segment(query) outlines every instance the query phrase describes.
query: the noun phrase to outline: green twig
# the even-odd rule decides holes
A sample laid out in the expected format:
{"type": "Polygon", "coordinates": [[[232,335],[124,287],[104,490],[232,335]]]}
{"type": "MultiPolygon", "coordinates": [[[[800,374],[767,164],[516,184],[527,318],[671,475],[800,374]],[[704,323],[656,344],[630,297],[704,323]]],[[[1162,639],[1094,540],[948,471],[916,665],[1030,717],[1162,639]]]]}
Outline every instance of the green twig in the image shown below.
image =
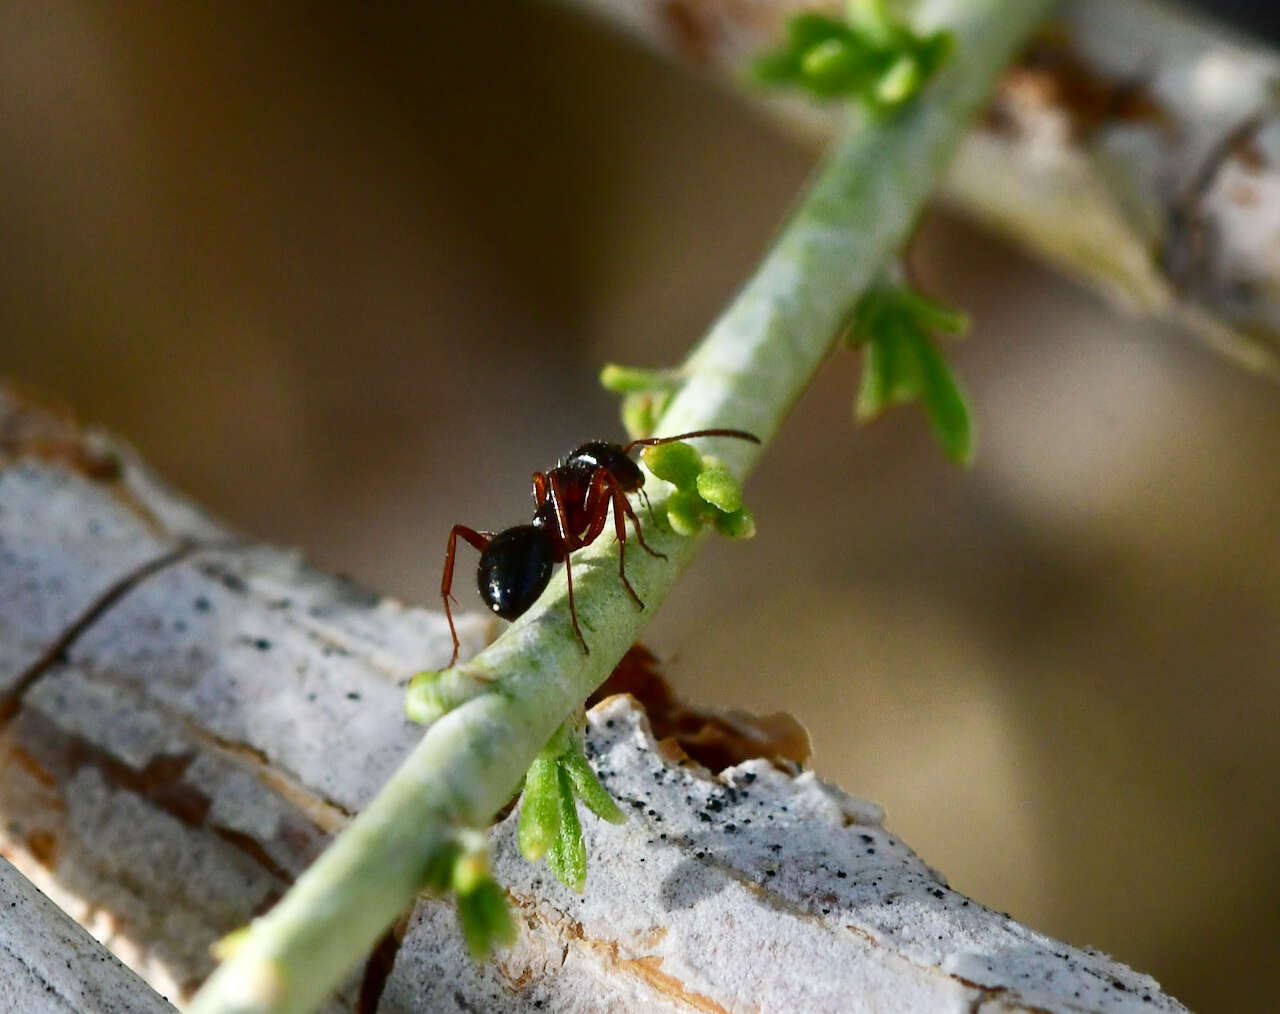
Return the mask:
{"type": "MultiPolygon", "coordinates": [[[[192,1002],[194,1014],[311,1011],[333,991],[419,893],[440,851],[453,847],[457,828],[484,827],[513,794],[526,770],[559,726],[607,676],[693,558],[701,541],[654,528],[645,538],[669,560],[633,553],[627,573],[649,609],[639,612],[617,581],[616,545],[603,538],[573,557],[578,617],[592,652],[584,656],[570,628],[563,574],[559,574],[539,603],[463,669],[478,692],[436,721],[378,795],[271,911],[257,921],[192,1002]]],[[[942,0],[927,5],[927,26],[953,30],[956,56],[916,102],[885,123],[861,119],[833,150],[762,265],[683,367],[684,382],[659,421],[662,432],[736,426],[770,439],[821,363],[859,296],[903,243],[957,142],[1001,68],[1046,12],[1047,0],[942,0]]],[[[744,441],[710,440],[703,445],[740,479],[754,466],[761,449],[744,441]]],[[[657,511],[670,488],[656,478],[649,483],[657,511]]]]}

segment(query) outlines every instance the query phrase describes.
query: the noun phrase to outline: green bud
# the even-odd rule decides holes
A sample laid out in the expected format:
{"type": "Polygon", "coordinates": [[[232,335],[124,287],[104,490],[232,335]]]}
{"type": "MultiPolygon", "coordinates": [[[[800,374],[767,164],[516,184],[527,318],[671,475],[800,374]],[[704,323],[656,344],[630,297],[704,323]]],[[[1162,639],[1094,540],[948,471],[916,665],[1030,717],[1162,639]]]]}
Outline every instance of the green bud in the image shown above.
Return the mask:
{"type": "Polygon", "coordinates": [[[721,534],[731,538],[740,539],[752,539],[756,533],[756,527],[754,518],[750,511],[744,507],[732,513],[717,513],[714,523],[717,529],[721,534]]]}
{"type": "Polygon", "coordinates": [[[697,534],[704,522],[716,512],[692,490],[679,490],[668,498],[666,505],[667,519],[673,531],[680,535],[688,537],[697,534]]]}
{"type": "Polygon", "coordinates": [[[923,83],[918,63],[913,55],[901,55],[875,83],[873,94],[874,101],[886,106],[896,106],[908,100],[919,90],[923,83]]]}
{"type": "Polygon", "coordinates": [[[655,427],[657,416],[654,410],[654,399],[650,393],[626,394],[621,403],[621,416],[625,430],[632,439],[639,439],[650,435],[655,427]]]}
{"type": "Polygon", "coordinates": [[[632,394],[671,389],[679,383],[679,375],[677,371],[648,369],[622,366],[617,364],[608,364],[601,370],[600,383],[608,390],[623,394],[632,394]]]}
{"type": "Polygon", "coordinates": [[[454,863],[451,880],[452,889],[460,896],[472,893],[488,876],[487,857],[481,852],[463,852],[454,863]]]}
{"type": "Polygon", "coordinates": [[[740,484],[725,465],[718,463],[708,465],[696,478],[696,488],[699,496],[705,501],[725,513],[737,512],[742,506],[742,493],[740,484]]]}
{"type": "Polygon", "coordinates": [[[700,453],[688,443],[678,441],[643,448],[642,457],[647,467],[658,477],[672,483],[679,489],[686,489],[694,484],[702,468],[702,459],[700,453]]]}
{"type": "Polygon", "coordinates": [[[405,703],[405,715],[410,721],[420,724],[429,724],[437,720],[450,710],[440,693],[441,671],[424,671],[416,674],[411,678],[406,692],[405,703]]]}
{"type": "Polygon", "coordinates": [[[467,701],[483,693],[490,687],[492,680],[463,669],[452,668],[438,671],[424,671],[412,676],[406,691],[405,705],[406,716],[412,721],[421,724],[430,724],[467,701]]]}
{"type": "Polygon", "coordinates": [[[860,31],[869,43],[879,48],[888,48],[900,43],[900,38],[903,33],[890,14],[884,0],[846,0],[846,20],[849,25],[860,31]]]}
{"type": "Polygon", "coordinates": [[[923,36],[894,16],[885,0],[848,0],[844,18],[811,12],[800,12],[787,19],[785,38],[778,48],[757,57],[751,66],[754,79],[768,85],[797,87],[820,99],[842,97],[861,100],[873,114],[886,114],[913,98],[944,62],[952,47],[952,39],[945,31],[923,36]]]}
{"type": "Polygon", "coordinates": [[[851,55],[849,46],[843,39],[829,38],[806,51],[801,61],[801,69],[806,77],[818,79],[825,77],[833,77],[842,73],[850,62],[851,55]]]}

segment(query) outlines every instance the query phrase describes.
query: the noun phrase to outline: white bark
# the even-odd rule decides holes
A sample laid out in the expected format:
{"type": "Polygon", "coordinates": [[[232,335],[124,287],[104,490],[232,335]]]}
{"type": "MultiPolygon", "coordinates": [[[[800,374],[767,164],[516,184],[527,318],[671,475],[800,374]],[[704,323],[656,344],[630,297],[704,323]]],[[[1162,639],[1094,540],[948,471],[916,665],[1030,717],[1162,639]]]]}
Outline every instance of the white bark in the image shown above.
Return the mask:
{"type": "MultiPolygon", "coordinates": [[[[447,661],[450,638],[441,616],[376,597],[309,569],[291,552],[235,542],[148,476],[123,447],[118,477],[93,479],[83,469],[85,437],[70,425],[0,388],[0,638],[22,648],[2,660],[8,707],[0,737],[0,847],[137,970],[169,995],[188,995],[213,966],[207,947],[269,904],[395,767],[419,734],[402,718],[402,687],[411,671],[447,661]]],[[[590,714],[588,743],[601,778],[632,818],[618,827],[584,816],[590,863],[586,892],[575,896],[517,854],[512,816],[491,831],[496,873],[519,909],[520,940],[496,960],[477,967],[466,956],[450,910],[429,898],[418,902],[377,1010],[876,1010],[1182,1010],[1149,979],[1097,953],[1057,943],[955,892],[881,824],[880,808],[848,796],[809,773],[793,776],[757,759],[714,776],[656,744],[630,698],[611,698],[590,714]]],[[[37,953],[51,920],[28,913],[9,914],[0,947],[17,932],[25,955],[37,953]]],[[[93,950],[55,943],[78,982],[93,950]]],[[[488,618],[462,621],[466,650],[474,650],[488,631],[488,618]]],[[[329,1004],[331,1011],[354,1009],[354,982],[329,1004]]]]}
{"type": "MultiPolygon", "coordinates": [[[[1240,39],[1174,5],[1142,0],[1066,0],[1052,26],[1057,42],[1041,51],[1077,59],[1070,70],[1045,60],[1024,63],[1006,75],[989,120],[973,132],[953,163],[942,196],[1064,271],[1091,283],[1131,311],[1178,321],[1252,369],[1280,375],[1280,59],[1258,44],[1240,39]]],[[[661,50],[740,83],[751,55],[775,44],[784,17],[795,10],[842,6],[834,0],[572,0],[576,5],[607,17],[661,50]]],[[[787,122],[825,138],[840,122],[837,108],[755,94],[787,122]]]]}
{"type": "Polygon", "coordinates": [[[174,1009],[38,890],[9,863],[0,858],[0,1010],[25,1014],[161,1014],[174,1009]]]}

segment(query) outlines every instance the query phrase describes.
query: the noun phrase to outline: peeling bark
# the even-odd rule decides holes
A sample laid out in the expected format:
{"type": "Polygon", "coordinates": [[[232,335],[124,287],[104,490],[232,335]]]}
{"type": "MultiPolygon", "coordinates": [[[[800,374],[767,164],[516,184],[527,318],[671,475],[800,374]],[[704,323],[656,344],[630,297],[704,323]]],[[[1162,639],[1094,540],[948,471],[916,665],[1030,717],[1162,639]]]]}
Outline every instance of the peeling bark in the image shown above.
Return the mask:
{"type": "MultiPolygon", "coordinates": [[[[1251,369],[1280,376],[1280,59],[1272,52],[1176,7],[1148,0],[1066,0],[1044,34],[1005,76],[988,115],[960,149],[942,192],[944,199],[1022,244],[1052,265],[1098,288],[1129,311],[1179,322],[1251,369]]],[[[832,0],[575,0],[575,5],[604,16],[666,53],[735,83],[743,83],[751,56],[774,44],[785,16],[801,9],[841,7],[832,0]]],[[[825,139],[840,123],[840,108],[757,94],[782,120],[825,139]]]]}
{"type": "MultiPolygon", "coordinates": [[[[61,427],[62,452],[11,435],[0,456],[0,632],[23,650],[1,657],[0,681],[8,706],[0,725],[0,849],[145,977],[173,996],[187,997],[212,967],[208,945],[267,907],[389,775],[420,734],[403,719],[402,695],[409,673],[447,661],[452,643],[442,616],[380,598],[307,568],[293,553],[237,541],[152,480],[128,449],[0,388],[0,434],[61,427]],[[86,472],[77,449],[96,441],[120,461],[111,477],[86,472]]],[[[1053,1010],[1182,1010],[1149,979],[1099,954],[1052,941],[957,893],[882,825],[879,807],[851,798],[785,759],[798,749],[788,728],[777,760],[741,758],[717,773],[657,742],[635,697],[613,695],[591,710],[586,744],[602,780],[632,818],[619,827],[583,815],[591,868],[585,894],[575,895],[517,853],[514,813],[490,831],[495,873],[517,907],[518,943],[484,966],[469,961],[449,906],[423,897],[413,909],[398,950],[390,940],[364,977],[354,977],[326,1009],[355,1011],[360,994],[382,1014],[432,1010],[1053,1010]]],[[[742,723],[716,726],[712,752],[743,748],[742,723]]],[[[490,634],[490,620],[471,617],[458,624],[469,653],[490,634]]]]}

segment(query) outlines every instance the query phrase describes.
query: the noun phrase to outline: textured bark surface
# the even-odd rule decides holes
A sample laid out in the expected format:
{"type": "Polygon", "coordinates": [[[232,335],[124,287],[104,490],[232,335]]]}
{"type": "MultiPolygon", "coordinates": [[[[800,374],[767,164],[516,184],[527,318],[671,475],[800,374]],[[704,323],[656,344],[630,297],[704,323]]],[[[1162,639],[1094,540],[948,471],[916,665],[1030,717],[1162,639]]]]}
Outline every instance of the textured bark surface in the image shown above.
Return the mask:
{"type": "Polygon", "coordinates": [[[158,1014],[174,1009],[40,892],[8,862],[0,858],[0,1010],[25,1014],[158,1014]]]}
{"type": "MultiPolygon", "coordinates": [[[[1069,0],[1021,62],[1007,73],[987,118],[960,150],[943,193],[949,200],[1069,273],[1094,284],[1129,310],[1178,321],[1253,369],[1280,374],[1280,59],[1259,45],[1239,39],[1175,6],[1140,0],[1069,0]]],[[[573,0],[577,5],[603,15],[671,55],[741,83],[752,55],[776,43],[784,17],[799,9],[841,7],[831,0],[573,0]]],[[[783,98],[770,106],[787,121],[821,137],[840,123],[839,107],[783,98]]]]}
{"type": "MultiPolygon", "coordinates": [[[[267,907],[390,773],[419,733],[402,718],[402,690],[411,672],[447,661],[450,641],[442,616],[382,599],[308,569],[293,553],[236,541],[157,484],[123,446],[0,388],[0,628],[4,720],[0,735],[0,844],[2,851],[162,991],[184,997],[211,971],[210,944],[267,907]]],[[[481,967],[467,959],[449,907],[426,898],[416,904],[398,949],[389,941],[361,982],[351,981],[328,1009],[352,1011],[363,988],[367,1008],[384,1012],[455,1010],[1181,1010],[1154,982],[1099,953],[1057,943],[957,893],[882,825],[880,810],[816,779],[755,759],[713,775],[652,734],[633,698],[614,696],[589,713],[588,747],[603,781],[632,818],[620,827],[583,817],[591,866],[585,894],[574,895],[517,854],[512,814],[491,831],[495,873],[519,910],[517,945],[481,967]]],[[[474,651],[490,631],[487,617],[461,622],[466,651],[474,651]]],[[[67,950],[72,970],[92,959],[67,950]]]]}

